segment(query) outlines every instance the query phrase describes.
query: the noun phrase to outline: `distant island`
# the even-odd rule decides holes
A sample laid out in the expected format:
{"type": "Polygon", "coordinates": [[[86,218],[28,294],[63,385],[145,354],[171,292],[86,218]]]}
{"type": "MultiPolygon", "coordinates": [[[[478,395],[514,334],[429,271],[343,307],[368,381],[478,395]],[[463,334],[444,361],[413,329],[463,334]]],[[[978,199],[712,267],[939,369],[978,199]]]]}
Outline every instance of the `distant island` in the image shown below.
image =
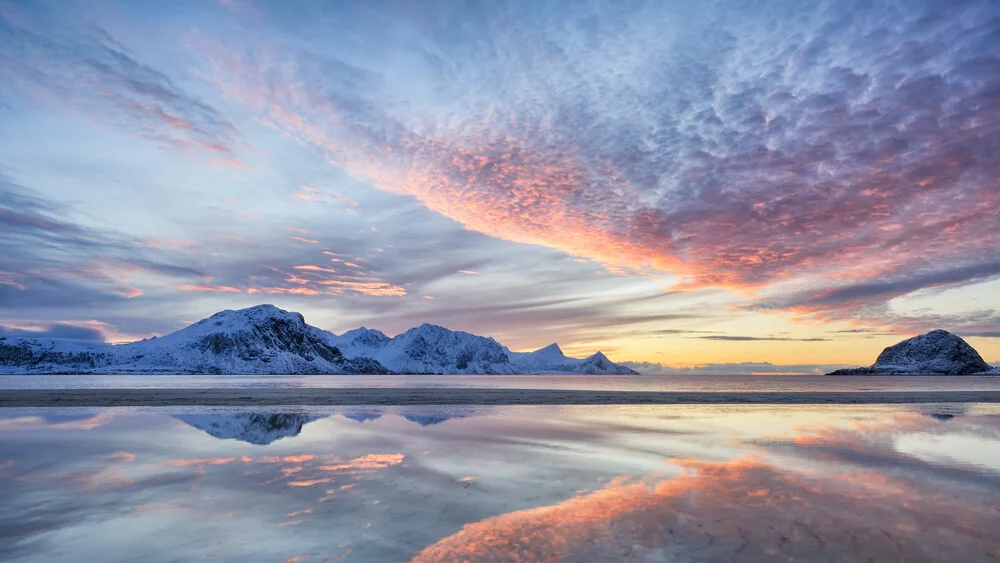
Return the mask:
{"type": "Polygon", "coordinates": [[[1000,368],[995,368],[986,362],[975,349],[960,337],[945,330],[935,330],[903,341],[884,349],[872,366],[835,370],[827,375],[981,375],[1000,374],[1000,368]]]}
{"type": "Polygon", "coordinates": [[[318,374],[560,374],[635,375],[636,371],[610,361],[601,351],[582,359],[566,357],[556,343],[533,352],[513,352],[493,339],[425,323],[391,338],[379,331],[362,327],[337,335],[307,324],[302,315],[265,304],[241,310],[225,310],[168,335],[120,345],[15,337],[0,337],[0,373],[9,374],[318,374]]]}

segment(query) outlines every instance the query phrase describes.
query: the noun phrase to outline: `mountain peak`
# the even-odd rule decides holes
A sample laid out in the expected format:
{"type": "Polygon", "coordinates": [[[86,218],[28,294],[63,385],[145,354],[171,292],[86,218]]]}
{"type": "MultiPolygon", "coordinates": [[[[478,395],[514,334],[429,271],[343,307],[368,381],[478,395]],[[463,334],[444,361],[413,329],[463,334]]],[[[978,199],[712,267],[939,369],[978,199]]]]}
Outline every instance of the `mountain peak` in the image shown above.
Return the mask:
{"type": "Polygon", "coordinates": [[[355,361],[346,359],[338,348],[330,344],[333,335],[307,324],[301,314],[284,310],[269,304],[238,310],[225,310],[159,339],[128,344],[120,349],[122,361],[142,370],[206,373],[387,373],[384,367],[369,359],[355,361]]]}
{"type": "Polygon", "coordinates": [[[235,310],[224,310],[216,313],[210,317],[199,322],[198,324],[205,323],[213,320],[217,321],[224,320],[260,320],[272,318],[277,318],[286,319],[303,324],[305,324],[305,319],[300,313],[287,311],[270,304],[262,304],[256,306],[235,310]]]}
{"type": "Polygon", "coordinates": [[[429,323],[422,323],[418,326],[411,330],[422,332],[459,332],[457,331],[453,331],[444,327],[440,325],[429,323]]]}
{"type": "Polygon", "coordinates": [[[589,361],[600,362],[610,362],[606,355],[604,355],[602,351],[598,351],[586,359],[589,361]]]}
{"type": "Polygon", "coordinates": [[[564,355],[561,349],[557,343],[553,343],[535,351],[538,352],[543,352],[549,354],[555,354],[564,355]]]}

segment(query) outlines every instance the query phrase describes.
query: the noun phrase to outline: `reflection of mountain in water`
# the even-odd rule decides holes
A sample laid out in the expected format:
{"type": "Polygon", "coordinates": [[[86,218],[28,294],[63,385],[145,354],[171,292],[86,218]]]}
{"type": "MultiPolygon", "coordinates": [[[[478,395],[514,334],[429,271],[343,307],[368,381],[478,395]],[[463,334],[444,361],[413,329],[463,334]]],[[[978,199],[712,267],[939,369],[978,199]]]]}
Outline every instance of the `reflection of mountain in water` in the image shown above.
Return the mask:
{"type": "Polygon", "coordinates": [[[297,436],[301,432],[303,425],[322,417],[288,413],[237,413],[235,414],[209,414],[175,415],[176,418],[217,438],[224,439],[233,439],[257,445],[266,445],[282,438],[297,436]]]}
{"type": "Polygon", "coordinates": [[[404,418],[413,422],[415,422],[423,426],[427,426],[441,423],[455,417],[452,417],[440,415],[425,415],[403,414],[404,418]]]}
{"type": "Polygon", "coordinates": [[[422,407],[409,407],[404,410],[392,407],[384,408],[368,408],[361,410],[355,409],[345,410],[340,412],[344,417],[361,423],[378,419],[387,414],[396,415],[423,426],[428,426],[442,423],[449,420],[490,414],[494,409],[493,407],[471,406],[450,406],[446,407],[430,406],[422,407]]]}
{"type": "Polygon", "coordinates": [[[967,405],[961,404],[930,404],[918,406],[916,409],[919,413],[943,422],[959,417],[964,416],[968,413],[968,409],[967,405]]]}
{"type": "MultiPolygon", "coordinates": [[[[233,439],[257,445],[266,445],[283,438],[294,437],[300,433],[304,424],[330,416],[325,414],[310,415],[295,413],[281,413],[262,412],[256,413],[185,414],[173,417],[218,439],[233,439]]],[[[422,426],[436,425],[452,419],[486,415],[493,411],[494,407],[411,407],[404,410],[389,407],[381,408],[347,409],[338,412],[346,418],[361,423],[377,420],[386,415],[395,415],[422,426]]]]}
{"type": "Polygon", "coordinates": [[[346,411],[342,413],[344,417],[362,423],[372,420],[376,420],[382,417],[383,412],[373,411],[355,411],[346,411]]]}

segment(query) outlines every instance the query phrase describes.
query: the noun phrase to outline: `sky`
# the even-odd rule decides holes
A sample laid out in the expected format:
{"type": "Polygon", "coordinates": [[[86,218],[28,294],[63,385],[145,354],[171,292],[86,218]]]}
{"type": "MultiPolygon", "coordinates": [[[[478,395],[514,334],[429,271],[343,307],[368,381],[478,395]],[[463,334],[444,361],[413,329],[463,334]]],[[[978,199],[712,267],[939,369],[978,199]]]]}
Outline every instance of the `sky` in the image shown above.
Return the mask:
{"type": "Polygon", "coordinates": [[[69,0],[0,0],[0,332],[121,342],[170,332],[219,311],[267,303],[303,313],[309,323],[338,333],[363,325],[393,334],[426,322],[494,337],[517,351],[559,342],[566,353],[582,355],[600,349],[616,360],[644,362],[648,371],[732,363],[790,365],[870,364],[882,348],[910,335],[941,327],[964,336],[991,362],[1000,359],[1000,3],[988,1],[517,1],[69,0]]]}

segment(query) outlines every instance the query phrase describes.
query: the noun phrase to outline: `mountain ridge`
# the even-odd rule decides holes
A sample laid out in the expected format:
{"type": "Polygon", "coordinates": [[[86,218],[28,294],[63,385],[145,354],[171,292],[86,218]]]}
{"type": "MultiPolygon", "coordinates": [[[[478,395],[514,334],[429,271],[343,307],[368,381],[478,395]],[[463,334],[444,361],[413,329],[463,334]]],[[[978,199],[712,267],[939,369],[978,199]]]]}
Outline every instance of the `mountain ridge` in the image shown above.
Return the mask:
{"type": "Polygon", "coordinates": [[[518,361],[524,354],[511,352],[494,339],[425,323],[390,338],[379,330],[360,327],[338,335],[307,324],[301,314],[264,304],[244,309],[221,311],[172,333],[125,344],[94,343],[22,337],[0,337],[0,374],[59,374],[66,373],[137,374],[173,373],[182,374],[465,374],[592,373],[627,374],[636,372],[612,362],[601,351],[585,359],[566,358],[555,343],[536,352],[554,353],[566,360],[553,370],[533,371],[538,363],[518,361]]]}

